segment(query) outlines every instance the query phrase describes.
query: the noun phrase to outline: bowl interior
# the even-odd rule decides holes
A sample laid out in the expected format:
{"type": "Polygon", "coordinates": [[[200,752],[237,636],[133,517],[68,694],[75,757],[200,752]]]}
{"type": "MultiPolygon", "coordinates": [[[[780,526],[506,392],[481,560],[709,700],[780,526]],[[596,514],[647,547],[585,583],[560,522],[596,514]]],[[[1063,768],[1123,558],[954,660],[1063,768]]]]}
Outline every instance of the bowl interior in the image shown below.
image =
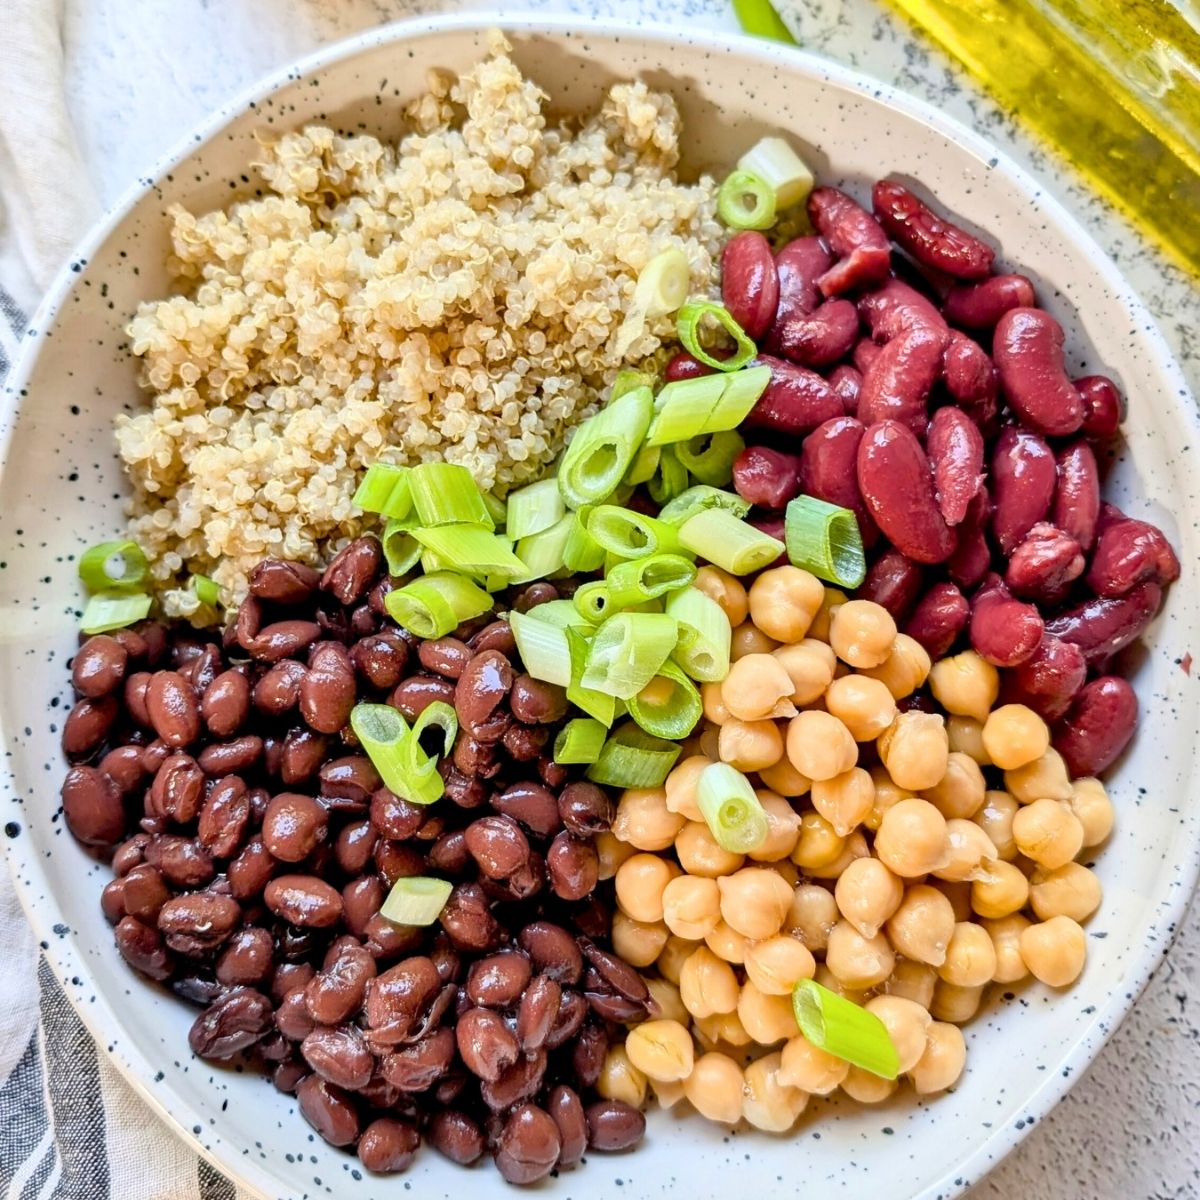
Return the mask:
{"type": "MultiPolygon", "coordinates": [[[[366,1195],[381,1188],[313,1135],[286,1098],[257,1075],[215,1069],[189,1056],[185,1038],[195,1011],[127,972],[96,900],[108,873],[77,846],[60,821],[58,732],[70,701],[67,670],[81,599],[74,562],[81,549],[120,530],[124,487],[111,436],[112,416],[141,402],[121,329],[140,300],[167,294],[168,205],[181,202],[203,212],[253,188],[244,181],[259,131],[319,120],[395,138],[402,104],[422,89],[426,68],[465,69],[487,51],[482,26],[451,19],[382,30],[291,73],[278,90],[214,125],[92,245],[43,312],[0,423],[8,442],[0,491],[0,721],[6,752],[0,766],[7,848],[27,906],[59,977],[94,1032],[138,1087],[227,1173],[263,1196],[366,1195]]],[[[1136,682],[1143,709],[1143,730],[1110,782],[1119,814],[1116,832],[1096,861],[1106,900],[1089,927],[1089,963],[1082,981],[1064,996],[1036,986],[995,1004],[969,1028],[969,1069],[953,1096],[922,1104],[906,1094],[875,1110],[814,1103],[792,1140],[714,1129],[693,1116],[655,1114],[646,1146],[633,1156],[594,1156],[584,1176],[567,1174],[549,1187],[566,1196],[583,1187],[645,1197],[685,1187],[696,1200],[727,1195],[732,1185],[763,1192],[794,1186],[799,1162],[805,1189],[813,1197],[851,1197],[882,1188],[891,1196],[947,1196],[980,1177],[1079,1074],[1143,985],[1164,948],[1194,877],[1200,822],[1192,782],[1197,696],[1180,664],[1197,630],[1197,593],[1178,586],[1136,658],[1136,682]]],[[[1033,275],[1041,298],[1067,328],[1071,369],[1109,371],[1131,397],[1124,447],[1110,471],[1109,496],[1166,527],[1186,564],[1200,557],[1194,477],[1186,457],[1196,433],[1190,398],[1146,314],[1075,225],[982,143],[954,132],[938,115],[814,59],[728,38],[723,45],[677,33],[509,23],[517,59],[563,113],[588,111],[612,81],[637,75],[675,95],[684,114],[687,172],[730,163],[759,134],[781,127],[794,137],[821,178],[860,190],[885,172],[915,180],[1000,246],[1003,259],[1033,275]]],[[[429,1197],[455,1195],[467,1182],[460,1170],[427,1152],[401,1182],[429,1197]]],[[[489,1169],[473,1183],[498,1193],[504,1185],[489,1169]]]]}

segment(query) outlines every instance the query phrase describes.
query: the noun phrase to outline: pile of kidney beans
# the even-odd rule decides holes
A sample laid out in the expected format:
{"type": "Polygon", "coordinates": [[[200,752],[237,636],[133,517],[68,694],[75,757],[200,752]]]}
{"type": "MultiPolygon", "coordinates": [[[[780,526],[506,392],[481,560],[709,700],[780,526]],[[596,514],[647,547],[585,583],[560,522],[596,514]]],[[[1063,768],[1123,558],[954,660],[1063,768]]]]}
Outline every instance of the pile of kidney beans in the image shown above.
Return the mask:
{"type": "MultiPolygon", "coordinates": [[[[750,444],[735,463],[734,486],[756,506],[755,523],[778,534],[783,506],[801,491],[854,511],[873,561],[859,596],[879,601],[936,661],[964,641],[1003,671],[1003,701],[1025,703],[1052,724],[1054,742],[1074,776],[1098,774],[1120,754],[1134,730],[1138,706],[1131,686],[1108,668],[1113,656],[1139,636],[1160,608],[1163,587],[1179,576],[1178,558],[1161,530],[1101,502],[1096,447],[1117,435],[1124,403],[1115,384],[1103,374],[1071,379],[1064,364],[1062,327],[1036,305],[1033,284],[1022,274],[993,274],[994,249],[940,216],[899,183],[883,180],[873,186],[873,215],[835,187],[816,188],[807,205],[817,236],[802,237],[774,252],[762,233],[739,232],[724,247],[721,283],[725,305],[762,350],[757,361],[771,367],[771,382],[743,427],[750,444]]],[[[686,378],[709,370],[686,354],[668,364],[667,378],[686,378]]]]}
{"type": "MultiPolygon", "coordinates": [[[[212,1061],[248,1054],[272,1070],[276,1087],[296,1096],[303,1115],[332,1145],[352,1147],[370,1171],[403,1170],[424,1138],[457,1163],[471,1163],[490,1148],[505,1179],[524,1184],[579,1161],[586,1149],[621,1150],[640,1140],[645,1120],[634,1107],[593,1094],[615,1023],[646,1016],[654,1006],[639,975],[597,943],[610,933],[610,905],[590,837],[610,825],[609,796],[553,762],[548,750],[568,708],[562,691],[521,673],[508,623],[484,619],[436,641],[418,642],[387,619],[379,543],[365,537],[346,546],[322,575],[301,564],[269,560],[256,567],[235,622],[210,636],[152,623],[88,639],[72,662],[78,700],[64,724],[63,745],[71,765],[61,791],[65,820],[76,838],[110,856],[115,874],[101,900],[127,963],[203,1009],[189,1032],[193,1052],[212,1061]],[[435,699],[454,703],[461,727],[451,755],[441,763],[446,796],[430,808],[410,804],[384,787],[347,723],[356,701],[390,702],[411,720],[435,699]],[[427,928],[396,926],[378,911],[395,880],[427,873],[455,881],[439,923],[427,928]]],[[[536,584],[510,600],[520,609],[555,597],[552,585],[536,584]]]]}

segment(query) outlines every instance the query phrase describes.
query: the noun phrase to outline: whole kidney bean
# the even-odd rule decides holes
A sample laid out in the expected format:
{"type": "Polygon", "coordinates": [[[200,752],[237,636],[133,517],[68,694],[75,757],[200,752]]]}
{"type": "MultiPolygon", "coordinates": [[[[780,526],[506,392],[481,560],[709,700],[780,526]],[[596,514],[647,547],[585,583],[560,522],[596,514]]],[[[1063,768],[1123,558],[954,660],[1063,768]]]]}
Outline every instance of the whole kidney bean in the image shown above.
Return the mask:
{"type": "Polygon", "coordinates": [[[1114,382],[1105,375],[1092,375],[1075,380],[1074,385],[1082,399],[1084,411],[1082,431],[1086,437],[1097,440],[1104,440],[1115,436],[1125,416],[1126,408],[1124,398],[1114,382]]]}
{"type": "Polygon", "coordinates": [[[76,766],[70,768],[65,776],[61,791],[64,818],[73,835],[84,844],[102,846],[113,845],[120,841],[125,831],[126,815],[120,791],[112,779],[95,768],[88,766],[76,766]]]}
{"type": "Polygon", "coordinates": [[[524,954],[511,951],[507,951],[477,960],[468,970],[465,988],[467,996],[475,1006],[492,1008],[506,1008],[517,1002],[529,982],[532,972],[529,960],[524,954]]]}
{"type": "Polygon", "coordinates": [[[1004,580],[1015,595],[1053,609],[1065,600],[1073,581],[1083,573],[1085,560],[1076,540],[1049,523],[1041,522],[1035,526],[1011,555],[1004,580]]]}
{"type": "Polygon", "coordinates": [[[856,367],[844,363],[835,366],[828,376],[828,380],[836,395],[840,398],[847,414],[851,416],[855,416],[863,377],[856,367]]]}
{"type": "Polygon", "coordinates": [[[743,450],[734,462],[733,481],[736,492],[752,504],[771,509],[781,509],[800,492],[800,456],[762,446],[751,446],[743,450]]]}
{"type": "Polygon", "coordinates": [[[263,627],[247,648],[252,657],[260,661],[273,664],[300,654],[321,636],[321,628],[316,622],[298,619],[285,619],[263,627]]]}
{"type": "Polygon", "coordinates": [[[105,917],[111,924],[115,925],[127,914],[124,895],[126,878],[114,878],[107,883],[101,891],[100,904],[105,917]]]}
{"type": "Polygon", "coordinates": [[[624,1101],[616,1100],[603,1100],[591,1104],[586,1110],[590,1148],[600,1151],[621,1151],[629,1148],[641,1140],[645,1130],[645,1117],[641,1112],[624,1101]]]}
{"type": "Polygon", "coordinates": [[[200,811],[197,836],[201,844],[216,858],[229,858],[238,850],[250,818],[250,800],[245,783],[238,776],[226,776],[214,785],[200,811]]]}
{"type": "Polygon", "coordinates": [[[928,396],[941,373],[946,336],[928,326],[919,326],[889,341],[864,372],[858,400],[857,418],[865,425],[886,420],[901,422],[918,436],[924,436],[928,424],[927,405],[928,396]]]}
{"type": "Polygon", "coordinates": [[[1014,599],[1005,584],[996,575],[990,575],[971,600],[970,641],[976,652],[996,666],[1009,667],[1022,663],[1033,655],[1043,635],[1044,623],[1036,607],[1014,599]]]}
{"type": "Polygon", "coordinates": [[[496,1166],[505,1180],[516,1185],[532,1183],[548,1174],[556,1165],[561,1147],[561,1141],[555,1121],[543,1110],[529,1103],[518,1107],[510,1114],[497,1139],[495,1155],[496,1166]]]}
{"type": "Polygon", "coordinates": [[[775,255],[775,265],[778,278],[778,300],[773,324],[768,331],[764,344],[770,349],[777,349],[777,333],[779,326],[795,317],[811,313],[823,299],[816,282],[833,264],[833,257],[819,237],[811,236],[792,240],[775,255]]]}
{"type": "Polygon", "coordinates": [[[124,913],[134,917],[147,924],[157,925],[158,917],[164,904],[170,899],[171,894],[158,870],[148,864],[142,864],[132,869],[122,880],[123,886],[122,898],[124,913]]]}
{"type": "Polygon", "coordinates": [[[1090,681],[1078,692],[1066,715],[1052,730],[1052,743],[1062,756],[1072,777],[1099,776],[1118,758],[1134,734],[1138,710],[1137,698],[1131,685],[1123,678],[1107,675],[1090,681]]]}
{"type": "Polygon", "coordinates": [[[211,855],[196,839],[164,835],[155,835],[146,846],[146,861],[158,868],[168,882],[175,887],[190,888],[203,886],[212,880],[216,872],[211,855]]]}
{"type": "Polygon", "coordinates": [[[461,829],[442,834],[434,841],[427,856],[428,867],[442,876],[456,876],[464,874],[472,861],[466,846],[465,837],[461,829]]]}
{"type": "Polygon", "coordinates": [[[209,731],[214,737],[227,738],[233,735],[249,717],[251,697],[251,685],[245,673],[236,669],[222,671],[205,689],[200,699],[200,713],[209,731]]]}
{"type": "Polygon", "coordinates": [[[517,720],[529,725],[551,724],[559,721],[566,715],[568,708],[565,690],[557,685],[534,679],[529,674],[517,674],[513,682],[509,702],[512,714],[517,720]]]}
{"type": "Polygon", "coordinates": [[[946,389],[955,402],[989,439],[993,433],[998,413],[998,374],[991,360],[983,349],[972,339],[955,330],[951,332],[942,360],[942,379],[946,389]]]}
{"type": "Polygon", "coordinates": [[[119,746],[110,751],[100,760],[98,769],[115,783],[121,793],[126,795],[138,788],[144,779],[145,773],[142,763],[142,748],[135,745],[119,746]]]}
{"type": "Polygon", "coordinates": [[[1083,423],[1084,407],[1082,398],[1066,374],[1063,358],[1063,330],[1056,320],[1043,310],[1023,307],[1012,309],[1003,314],[996,326],[993,343],[993,355],[1005,397],[1022,422],[1040,433],[1052,436],[1065,436],[1077,431],[1083,423]]]}
{"type": "Polygon", "coordinates": [[[860,598],[871,600],[887,609],[897,622],[903,622],[911,611],[921,592],[923,581],[923,573],[920,567],[898,550],[891,549],[884,552],[870,567],[859,591],[860,598]]]}
{"type": "Polygon", "coordinates": [[[307,858],[328,835],[329,816],[326,810],[313,798],[299,793],[282,793],[271,799],[263,820],[262,837],[267,850],[280,862],[297,863],[307,858]]]}
{"type": "Polygon", "coordinates": [[[869,213],[843,192],[833,187],[819,187],[811,193],[807,202],[808,215],[839,261],[819,278],[818,285],[825,297],[853,290],[869,289],[882,283],[891,271],[891,248],[885,231],[869,213]]]}
{"type": "Polygon", "coordinates": [[[316,1074],[310,1074],[297,1083],[295,1091],[302,1115],[324,1140],[335,1146],[349,1146],[358,1139],[360,1130],[359,1118],[353,1101],[345,1091],[316,1074]]]}
{"type": "MultiPolygon", "coordinates": [[[[669,360],[664,369],[663,376],[665,382],[672,382],[711,375],[716,373],[716,369],[707,365],[685,351],[680,351],[669,360]]],[[[720,357],[720,353],[714,353],[714,357],[720,357]]]]}
{"type": "Polygon", "coordinates": [[[170,977],[174,969],[174,962],[156,929],[130,916],[125,916],[117,923],[114,933],[116,944],[121,955],[132,968],[152,979],[161,981],[170,977]]]}
{"type": "MultiPolygon", "coordinates": [[[[500,926],[491,912],[487,897],[478,884],[466,883],[455,886],[440,916],[441,923],[455,947],[464,951],[484,952],[498,945],[501,935],[500,926]]],[[[529,953],[529,948],[521,944],[529,953]]]]}
{"type": "Polygon", "coordinates": [[[320,580],[320,589],[331,595],[343,605],[350,606],[358,602],[368,592],[381,568],[383,558],[381,545],[375,538],[363,536],[351,541],[331,560],[320,580]]]}
{"type": "Polygon", "coordinates": [[[1047,631],[1032,656],[1002,676],[1002,694],[1005,703],[1023,703],[1049,722],[1056,721],[1065,714],[1076,694],[1086,681],[1087,667],[1082,651],[1076,645],[1064,642],[1047,631]]]}
{"type": "Polygon", "coordinates": [[[241,917],[240,905],[231,897],[208,891],[198,891],[172,898],[164,903],[159,913],[157,925],[170,948],[191,957],[197,957],[223,944],[232,933],[241,917]]]}
{"type": "Polygon", "coordinates": [[[354,670],[345,647],[335,642],[323,642],[313,647],[309,657],[308,670],[299,682],[298,699],[301,714],[309,726],[321,733],[337,734],[347,723],[356,698],[356,683],[354,670]]]}
{"type": "Polygon", "coordinates": [[[440,990],[441,984],[435,965],[427,956],[412,956],[397,964],[368,982],[366,990],[365,1013],[367,1026],[375,1043],[382,1045],[396,1045],[406,1042],[421,1013],[440,990]]]}
{"type": "Polygon", "coordinates": [[[486,744],[498,741],[507,726],[507,714],[501,708],[514,682],[514,672],[508,659],[496,651],[484,651],[469,660],[454,688],[453,700],[461,725],[475,741],[486,744]]]}
{"type": "Polygon", "coordinates": [[[769,383],[744,422],[748,428],[792,435],[804,434],[826,421],[843,414],[842,402],[827,381],[814,371],[765,354],[759,354],[753,363],[770,367],[771,373],[769,383]]]}
{"type": "Polygon", "coordinates": [[[523,1052],[527,1054],[539,1051],[544,1045],[558,1015],[562,997],[562,990],[559,984],[545,975],[540,975],[535,978],[522,995],[517,1013],[516,1032],[523,1052]]]}
{"type": "Polygon", "coordinates": [[[553,793],[543,785],[530,782],[515,783],[491,799],[492,807],[499,813],[515,820],[537,836],[550,837],[562,827],[558,803],[553,793]]]}
{"type": "Polygon", "coordinates": [[[1018,307],[1033,308],[1036,302],[1033,286],[1027,277],[1017,274],[995,275],[975,283],[955,283],[946,295],[943,305],[944,316],[954,324],[967,329],[985,331],[993,329],[1005,312],[1018,307]]]}
{"type": "Polygon", "coordinates": [[[920,264],[946,273],[956,278],[971,281],[983,279],[989,274],[995,253],[986,243],[940,216],[904,186],[892,180],[879,180],[874,185],[872,195],[874,213],[886,232],[920,264]]]}
{"type": "Polygon", "coordinates": [[[479,1159],[485,1148],[484,1135],[478,1124],[467,1114],[457,1110],[447,1109],[434,1113],[427,1127],[426,1134],[431,1145],[447,1158],[461,1165],[469,1165],[479,1159]]]}
{"type": "Polygon", "coordinates": [[[594,847],[590,842],[576,837],[564,830],[555,836],[546,854],[546,868],[552,890],[559,897],[566,900],[580,900],[590,894],[598,882],[599,860],[594,847]]]}
{"type": "Polygon", "coordinates": [[[979,490],[983,480],[983,440],[978,428],[962,410],[948,406],[936,411],[929,425],[927,437],[927,451],[933,470],[938,505],[947,524],[958,525],[965,517],[971,501],[979,490]]]}
{"type": "Polygon", "coordinates": [[[779,276],[769,242],[760,232],[744,231],[736,234],[725,243],[721,258],[721,282],[722,298],[726,308],[750,338],[757,341],[766,333],[775,318],[780,294],[779,276]]]}
{"type": "Polygon", "coordinates": [[[196,1019],[189,1032],[189,1043],[196,1056],[211,1060],[229,1059],[257,1042],[271,1030],[272,1005],[268,997],[253,989],[237,988],[218,998],[196,1019]]]}
{"type": "Polygon", "coordinates": [[[259,897],[273,875],[278,864],[265,848],[260,835],[254,834],[235,858],[227,866],[227,875],[233,897],[243,901],[259,897]]]}
{"type": "Polygon", "coordinates": [[[957,545],[947,565],[949,576],[962,590],[972,590],[984,577],[990,568],[991,554],[985,531],[990,515],[990,501],[985,489],[981,489],[974,497],[961,524],[957,527],[957,545]]]}
{"type": "Polygon", "coordinates": [[[497,1113],[503,1113],[518,1105],[533,1100],[541,1089],[547,1066],[547,1056],[544,1050],[538,1050],[520,1058],[513,1066],[504,1070],[496,1082],[482,1081],[479,1087],[480,1097],[488,1108],[497,1113]]]}
{"type": "Polygon", "coordinates": [[[70,711],[64,724],[62,736],[62,746],[65,754],[72,758],[80,758],[92,754],[104,742],[120,714],[120,707],[115,697],[104,696],[96,699],[85,697],[77,701],[70,711]]]}
{"type": "Polygon", "coordinates": [[[264,740],[256,735],[245,735],[224,743],[213,743],[200,750],[196,760],[201,770],[209,777],[218,777],[230,774],[239,774],[249,772],[264,755],[265,745],[264,740]]]}
{"type": "Polygon", "coordinates": [[[420,1143],[420,1134],[412,1124],[389,1117],[378,1117],[363,1131],[357,1150],[360,1159],[367,1170],[377,1174],[398,1173],[406,1170],[413,1160],[420,1143]]]}
{"type": "Polygon", "coordinates": [[[1165,586],[1180,577],[1179,560],[1167,539],[1159,528],[1147,522],[1126,517],[1122,514],[1119,519],[1106,521],[1099,534],[1085,582],[1099,597],[1113,597],[1126,595],[1138,584],[1149,581],[1165,586]]]}
{"type": "Polygon", "coordinates": [[[520,1053],[516,1037],[497,1013],[482,1007],[473,1007],[461,1014],[454,1029],[459,1053],[468,1070],[482,1079],[493,1082],[497,1081],[505,1070],[517,1061],[520,1053]]]}
{"type": "Polygon", "coordinates": [[[298,875],[284,875],[272,879],[265,886],[263,893],[264,902],[270,911],[295,926],[306,928],[327,928],[335,924],[342,914],[342,899],[340,893],[329,884],[314,876],[298,875]]]}
{"type": "Polygon", "coordinates": [[[955,539],[937,507],[932,477],[923,449],[911,429],[897,421],[886,420],[871,425],[863,436],[857,455],[857,478],[862,495],[875,522],[894,546],[917,563],[936,563],[945,561],[954,549],[955,539]]]}
{"type": "Polygon", "coordinates": [[[615,807],[611,798],[603,789],[592,783],[578,782],[567,785],[560,793],[557,802],[558,812],[563,824],[569,831],[580,836],[585,836],[609,830],[615,813],[615,807]]]}
{"type": "Polygon", "coordinates": [[[558,1162],[559,1167],[570,1167],[579,1162],[587,1148],[588,1128],[584,1108],[577,1092],[565,1085],[559,1085],[551,1091],[547,1100],[547,1108],[559,1131],[561,1146],[558,1162]]]}
{"type": "Polygon", "coordinates": [[[368,1083],[374,1071],[375,1061],[357,1030],[349,1026],[335,1028],[315,1028],[301,1043],[301,1054],[315,1072],[330,1082],[349,1091],[354,1091],[368,1083]]]}
{"type": "Polygon", "coordinates": [[[1161,588],[1155,582],[1144,582],[1124,596],[1116,598],[1099,597],[1087,600],[1057,615],[1046,624],[1047,631],[1062,640],[1079,646],[1089,666],[1097,666],[1138,638],[1160,609],[1162,595],[1161,588]]]}
{"type": "Polygon", "coordinates": [[[970,615],[970,606],[958,587],[948,581],[933,584],[919,601],[904,626],[904,632],[920,643],[934,661],[945,657],[966,626],[970,615]]]}
{"type": "Polygon", "coordinates": [[[78,694],[91,699],[96,699],[114,692],[124,681],[129,659],[128,650],[112,636],[101,634],[89,638],[75,655],[72,665],[72,683],[78,694]]]}
{"type": "Polygon", "coordinates": [[[368,921],[378,913],[386,894],[382,881],[376,875],[366,875],[349,883],[343,888],[344,918],[347,929],[357,937],[363,937],[368,921]]]}
{"type": "Polygon", "coordinates": [[[1004,555],[1011,555],[1035,525],[1046,517],[1054,494],[1056,482],[1056,466],[1052,452],[1044,440],[1028,430],[1009,425],[1002,431],[993,451],[991,479],[991,495],[993,504],[992,529],[1004,555]]]}
{"type": "Polygon", "coordinates": [[[483,874],[494,880],[508,879],[529,860],[530,844],[516,821],[504,816],[481,817],[466,828],[466,846],[483,874]]]}
{"type": "Polygon", "coordinates": [[[848,508],[855,513],[865,545],[870,546],[877,537],[875,522],[870,516],[857,482],[857,455],[866,428],[854,417],[841,416],[821,423],[804,441],[800,456],[799,473],[801,491],[835,505],[848,508]]]}
{"type": "Polygon", "coordinates": [[[146,705],[151,724],[159,738],[174,748],[185,748],[199,737],[201,727],[199,706],[194,691],[179,673],[174,671],[158,671],[150,678],[146,693],[146,705]]]}
{"type": "Polygon", "coordinates": [[[807,315],[795,315],[776,323],[772,333],[771,347],[795,364],[812,368],[827,367],[849,354],[858,339],[859,331],[859,316],[854,304],[844,299],[834,299],[825,302],[807,315]]]}
{"type": "Polygon", "coordinates": [[[858,302],[858,311],[869,327],[874,342],[881,346],[899,336],[923,327],[937,331],[944,339],[951,335],[945,319],[929,299],[900,279],[890,278],[879,288],[861,297],[858,302]]]}
{"type": "Polygon", "coordinates": [[[1054,525],[1074,538],[1085,552],[1090,550],[1095,541],[1100,502],[1100,488],[1098,466],[1092,449],[1084,439],[1078,439],[1057,452],[1057,482],[1051,518],[1054,525]]]}
{"type": "Polygon", "coordinates": [[[294,606],[302,604],[311,598],[320,581],[320,574],[306,564],[292,560],[265,559],[253,568],[248,578],[248,584],[251,594],[264,601],[285,606],[294,606]]]}
{"type": "Polygon", "coordinates": [[[393,631],[384,630],[359,640],[350,650],[351,661],[361,676],[374,688],[385,690],[396,687],[404,677],[409,657],[408,644],[393,631]]]}
{"type": "Polygon", "coordinates": [[[167,758],[156,773],[148,794],[147,815],[166,817],[177,824],[188,824],[197,818],[204,797],[205,777],[197,762],[188,754],[174,754],[167,758]]]}

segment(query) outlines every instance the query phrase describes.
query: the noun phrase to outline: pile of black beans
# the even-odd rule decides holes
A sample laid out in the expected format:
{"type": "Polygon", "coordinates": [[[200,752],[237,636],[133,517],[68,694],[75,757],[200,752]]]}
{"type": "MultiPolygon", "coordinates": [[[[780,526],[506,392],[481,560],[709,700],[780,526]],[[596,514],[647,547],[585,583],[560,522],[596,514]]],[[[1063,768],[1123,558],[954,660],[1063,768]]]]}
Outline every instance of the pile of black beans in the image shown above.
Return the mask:
{"type": "MultiPolygon", "coordinates": [[[[321,574],[302,564],[266,559],[250,576],[251,593],[227,627],[207,634],[152,622],[87,639],[71,664],[78,700],[65,722],[62,745],[71,764],[61,790],[65,821],[78,839],[111,859],[115,876],[101,896],[121,953],[133,968],[202,1008],[190,1031],[191,1049],[206,1060],[256,1059],[327,1142],[353,1148],[370,1171],[403,1171],[423,1137],[455,1162],[470,1164],[490,1149],[505,1179],[524,1184],[579,1161],[587,1149],[620,1151],[639,1141],[645,1126],[640,1111],[594,1092],[617,1023],[643,1018],[654,1005],[639,974],[603,947],[610,930],[611,895],[600,882],[592,835],[609,828],[613,802],[601,788],[572,776],[550,756],[554,734],[569,714],[563,691],[522,674],[508,623],[484,617],[439,640],[421,642],[391,622],[383,602],[393,583],[384,570],[378,541],[352,541],[321,574]],[[446,795],[432,806],[415,806],[386,789],[347,723],[355,702],[387,702],[413,720],[435,699],[454,704],[460,727],[452,753],[441,762],[446,795]],[[450,879],[455,887],[437,924],[400,927],[379,912],[395,880],[418,874],[450,879]]],[[[559,594],[542,582],[499,605],[528,609],[559,594]]]]}

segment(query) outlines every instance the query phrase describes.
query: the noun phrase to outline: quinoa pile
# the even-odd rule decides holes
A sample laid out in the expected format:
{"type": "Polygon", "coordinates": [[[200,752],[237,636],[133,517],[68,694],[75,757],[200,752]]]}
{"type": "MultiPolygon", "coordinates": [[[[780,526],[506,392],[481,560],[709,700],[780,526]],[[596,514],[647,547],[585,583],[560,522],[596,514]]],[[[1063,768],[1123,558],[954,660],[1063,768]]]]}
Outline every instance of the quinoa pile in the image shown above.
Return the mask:
{"type": "Polygon", "coordinates": [[[429,92],[407,109],[408,130],[396,145],[312,125],[263,148],[261,197],[202,215],[174,209],[172,264],[179,294],[142,305],[127,329],[152,401],[147,409],[117,419],[118,448],[133,486],[131,532],[150,557],[169,615],[188,615],[195,598],[172,586],[188,571],[211,575],[232,603],[244,596],[246,572],[265,555],[318,562],[361,530],[351,498],[366,465],[442,459],[467,466],[483,487],[502,491],[536,477],[559,453],[573,425],[591,413],[621,364],[651,358],[674,332],[670,318],[658,319],[619,359],[613,341],[642,266],[668,246],[682,247],[691,265],[693,294],[709,294],[715,286],[721,234],[711,178],[684,185],[675,176],[681,120],[672,99],[637,82],[614,85],[598,113],[580,126],[548,125],[543,92],[520,74],[499,41],[492,56],[458,79],[431,74],[429,92]]]}

